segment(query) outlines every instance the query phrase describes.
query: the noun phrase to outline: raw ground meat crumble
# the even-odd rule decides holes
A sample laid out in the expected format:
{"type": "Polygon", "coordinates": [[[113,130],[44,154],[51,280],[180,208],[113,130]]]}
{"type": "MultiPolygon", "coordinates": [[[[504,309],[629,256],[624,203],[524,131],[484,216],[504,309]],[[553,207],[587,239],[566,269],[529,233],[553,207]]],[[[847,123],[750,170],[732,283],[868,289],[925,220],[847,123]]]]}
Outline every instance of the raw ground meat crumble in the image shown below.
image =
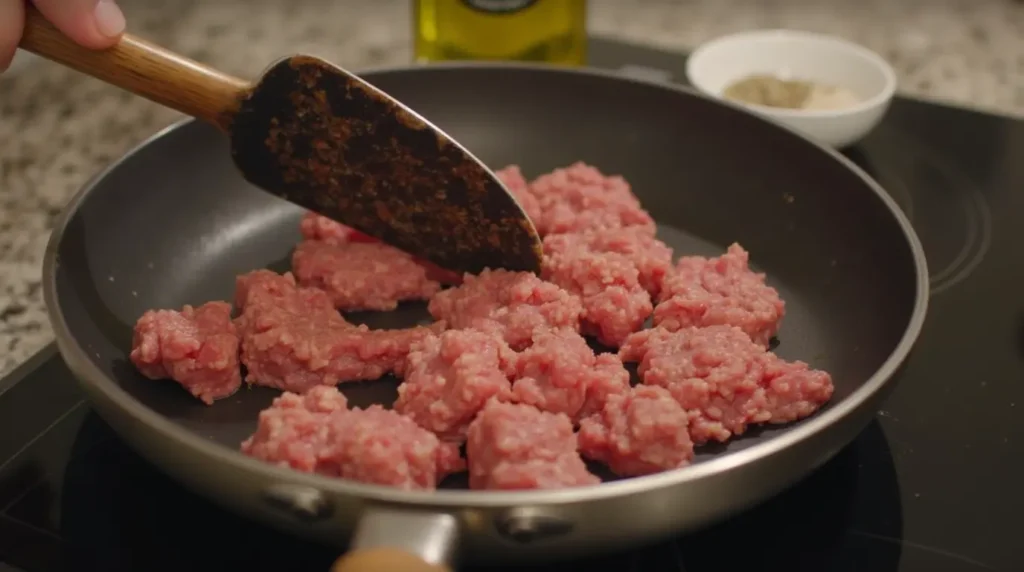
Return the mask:
{"type": "Polygon", "coordinates": [[[243,453],[270,463],[291,467],[298,470],[405,489],[432,490],[445,475],[462,470],[465,466],[455,446],[443,443],[434,435],[402,415],[375,405],[365,409],[348,409],[346,399],[334,387],[318,386],[302,395],[287,392],[275,399],[271,407],[261,412],[256,432],[241,445],[243,453]]]}
{"type": "Polygon", "coordinates": [[[570,330],[540,331],[534,336],[532,345],[520,353],[515,363],[515,372],[511,400],[531,405],[543,411],[565,414],[575,421],[601,409],[610,395],[629,391],[629,374],[617,356],[605,353],[596,356],[582,336],[570,330]]]}
{"type": "Polygon", "coordinates": [[[645,384],[664,387],[681,406],[689,412],[691,421],[690,434],[695,442],[722,441],[744,433],[748,425],[758,423],[787,423],[808,416],[832,397],[833,385],[828,373],[811,369],[803,362],[786,362],[750,339],[741,328],[730,326],[710,326],[703,328],[686,328],[674,332],[656,328],[633,334],[619,352],[624,361],[639,361],[638,371],[645,384]]]}
{"type": "Polygon", "coordinates": [[[584,233],[552,235],[545,238],[543,242],[545,256],[549,259],[583,253],[603,255],[620,260],[636,269],[639,283],[653,298],[659,295],[665,277],[672,270],[673,250],[656,238],[647,227],[628,227],[584,232],[584,233]]]}
{"type": "Polygon", "coordinates": [[[609,347],[618,347],[628,335],[639,330],[654,309],[650,296],[640,283],[638,270],[634,264],[619,255],[575,250],[544,257],[542,273],[543,277],[579,297],[583,307],[581,329],[583,333],[594,336],[602,344],[609,347]]]}
{"type": "Polygon", "coordinates": [[[247,368],[246,380],[251,383],[301,393],[319,385],[336,385],[342,382],[377,379],[388,373],[403,371],[411,345],[432,334],[432,329],[421,327],[397,330],[371,330],[367,327],[351,325],[336,312],[326,293],[318,289],[298,287],[290,274],[279,275],[268,270],[258,270],[237,278],[236,305],[242,310],[236,322],[241,337],[241,361],[247,368]]]}
{"type": "Polygon", "coordinates": [[[461,286],[440,292],[431,299],[428,310],[435,319],[443,321],[452,329],[473,329],[499,334],[515,350],[523,349],[530,343],[534,331],[538,329],[567,329],[578,331],[582,309],[579,300],[558,286],[540,279],[532,273],[501,270],[485,270],[478,276],[466,275],[461,286]]]}
{"type": "Polygon", "coordinates": [[[655,228],[654,220],[642,207],[626,181],[621,176],[606,176],[596,168],[580,161],[569,166],[538,177],[517,194],[529,194],[535,200],[534,213],[528,211],[540,235],[559,234],[637,226],[646,227],[652,235],[655,228]]]}
{"type": "Polygon", "coordinates": [[[507,399],[511,388],[509,380],[517,356],[502,339],[491,333],[469,330],[449,330],[436,337],[425,338],[409,355],[405,379],[398,389],[399,396],[394,405],[394,409],[447,441],[460,442],[465,438],[466,428],[487,401],[493,397],[507,399]]]}
{"type": "Polygon", "coordinates": [[[494,172],[516,199],[530,220],[535,222],[541,220],[543,213],[538,200],[529,190],[529,186],[519,167],[515,165],[511,165],[494,172]]]}
{"type": "Polygon", "coordinates": [[[671,331],[691,326],[729,325],[739,327],[760,345],[767,347],[771,339],[777,332],[785,312],[785,306],[777,291],[766,284],[764,273],[754,273],[748,266],[749,255],[739,244],[732,244],[722,256],[715,258],[688,256],[680,258],[675,268],[665,280],[659,303],[654,312],[654,324],[671,331]]]}
{"type": "Polygon", "coordinates": [[[529,405],[503,403],[493,400],[488,402],[469,426],[467,447],[470,487],[476,489],[544,489],[598,484],[601,480],[589,472],[577,451],[577,438],[567,415],[543,412],[529,405]]]}
{"type": "Polygon", "coordinates": [[[349,242],[338,244],[326,241],[306,240],[297,246],[292,257],[293,274],[301,285],[318,288],[326,292],[337,309],[345,311],[371,310],[386,311],[395,309],[399,302],[413,300],[427,300],[441,288],[440,283],[429,278],[427,269],[411,257],[402,253],[396,254],[385,249],[395,250],[379,243],[361,242],[349,242]]]}
{"type": "Polygon", "coordinates": [[[209,405],[214,401],[234,394],[242,384],[239,366],[239,335],[231,319],[231,306],[225,302],[209,302],[197,308],[186,305],[180,312],[171,310],[149,310],[139,319],[134,328],[130,360],[143,375],[152,379],[172,378],[197,398],[209,405]]]}
{"type": "MultiPolygon", "coordinates": [[[[326,242],[342,246],[356,244],[364,244],[362,254],[376,253],[383,260],[396,265],[397,270],[407,272],[414,276],[420,276],[420,271],[412,268],[408,263],[413,262],[422,269],[429,281],[445,284],[458,284],[461,280],[461,274],[443,269],[427,261],[418,259],[396,248],[386,245],[375,239],[358,231],[315,213],[307,212],[300,221],[300,230],[304,238],[309,241],[326,242]]],[[[377,272],[380,281],[385,282],[391,278],[384,267],[374,267],[373,271],[377,272]]],[[[354,274],[355,280],[364,277],[369,270],[364,264],[362,270],[354,274]]],[[[409,277],[402,280],[408,283],[409,277]]],[[[399,301],[407,298],[395,298],[399,301]]]]}
{"type": "MultiPolygon", "coordinates": [[[[376,239],[328,218],[313,212],[305,212],[300,221],[300,232],[305,239],[310,240],[330,241],[338,243],[351,242],[380,243],[376,239]]],[[[400,254],[406,254],[399,250],[395,249],[400,254]]]]}
{"type": "Polygon", "coordinates": [[[693,457],[693,445],[688,431],[689,415],[667,391],[656,386],[639,386],[622,393],[610,396],[597,414],[583,420],[579,433],[579,450],[584,457],[606,463],[614,473],[624,476],[638,476],[686,466],[693,457]]]}
{"type": "Polygon", "coordinates": [[[674,265],[672,249],[656,238],[656,225],[622,177],[604,174],[590,165],[577,163],[528,181],[516,165],[495,171],[545,239],[542,276],[496,269],[463,276],[437,267],[310,211],[299,222],[304,240],[294,250],[291,274],[259,270],[237,277],[234,321],[228,302],[210,302],[199,307],[146,312],[136,323],[130,359],[146,378],[172,378],[206,404],[233,394],[244,381],[285,391],[259,417],[256,431],[240,446],[247,456],[302,471],[405,489],[433,490],[446,475],[468,469],[471,489],[554,488],[597,484],[600,480],[586,469],[583,458],[603,463],[620,476],[634,476],[683,467],[692,461],[695,444],[728,440],[757,423],[785,423],[809,416],[832,397],[832,378],[802,362],[787,362],[766,349],[786,313],[783,301],[762,275],[749,269],[749,254],[735,243],[720,257],[683,256],[674,265]],[[338,311],[389,310],[412,300],[427,300],[432,326],[393,330],[375,330],[349,323],[338,311]],[[335,384],[376,379],[387,374],[403,377],[393,411],[379,405],[351,409],[335,384]],[[625,362],[637,362],[642,384],[631,388],[625,362]],[[594,353],[582,335],[590,336],[619,353],[594,353]],[[641,330],[652,316],[655,329],[641,330]],[[468,462],[458,452],[465,442],[468,462]]]}

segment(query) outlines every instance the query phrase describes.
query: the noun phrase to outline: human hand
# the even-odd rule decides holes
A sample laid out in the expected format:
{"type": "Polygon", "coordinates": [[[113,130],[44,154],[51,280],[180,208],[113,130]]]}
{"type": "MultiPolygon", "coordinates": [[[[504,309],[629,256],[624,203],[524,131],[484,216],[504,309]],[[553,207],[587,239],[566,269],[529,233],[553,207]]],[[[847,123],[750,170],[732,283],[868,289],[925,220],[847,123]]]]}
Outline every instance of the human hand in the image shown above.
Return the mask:
{"type": "MultiPolygon", "coordinates": [[[[87,48],[100,49],[111,46],[117,42],[125,28],[125,17],[114,0],[30,0],[43,16],[72,40],[87,48]]],[[[27,0],[0,0],[0,72],[6,70],[13,58],[21,38],[24,26],[24,18],[27,0]]]]}

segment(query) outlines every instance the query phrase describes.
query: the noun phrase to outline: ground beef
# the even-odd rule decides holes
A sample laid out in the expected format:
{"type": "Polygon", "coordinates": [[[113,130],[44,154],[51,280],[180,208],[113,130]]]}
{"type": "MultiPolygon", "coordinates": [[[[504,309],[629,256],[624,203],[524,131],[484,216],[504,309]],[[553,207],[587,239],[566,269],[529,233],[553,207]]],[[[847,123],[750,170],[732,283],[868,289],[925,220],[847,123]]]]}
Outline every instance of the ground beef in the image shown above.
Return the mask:
{"type": "Polygon", "coordinates": [[[528,404],[550,413],[564,413],[576,422],[583,416],[602,408],[609,394],[628,392],[630,376],[617,356],[608,353],[597,356],[580,335],[570,330],[537,332],[531,346],[518,355],[512,390],[512,401],[528,404]]]}
{"type": "Polygon", "coordinates": [[[194,396],[209,405],[215,400],[232,395],[241,385],[239,366],[239,335],[231,319],[231,306],[225,302],[209,302],[197,308],[186,305],[180,312],[171,310],[149,310],[135,324],[130,359],[143,375],[152,379],[174,379],[194,396]]]}
{"type": "Polygon", "coordinates": [[[639,330],[654,309],[650,296],[640,283],[637,268],[631,261],[620,255],[612,253],[597,253],[584,250],[568,250],[552,256],[546,256],[543,263],[542,277],[578,296],[583,308],[581,329],[585,334],[595,336],[600,343],[610,347],[618,347],[628,335],[639,330]]]}
{"type": "Polygon", "coordinates": [[[810,415],[832,397],[833,385],[828,373],[810,369],[804,362],[786,362],[750,339],[742,329],[731,326],[711,326],[704,328],[686,328],[673,332],[658,327],[632,335],[619,351],[623,361],[639,361],[638,371],[644,383],[664,387],[689,412],[691,419],[690,433],[695,442],[701,443],[712,440],[723,441],[734,435],[741,435],[751,423],[787,423],[810,415]]]}
{"type": "Polygon", "coordinates": [[[386,246],[376,239],[328,218],[313,212],[307,212],[300,221],[300,231],[307,240],[313,240],[329,242],[337,244],[354,243],[375,244],[379,246],[368,251],[375,251],[386,257],[394,256],[413,260],[423,268],[429,280],[439,282],[443,284],[460,284],[462,277],[460,273],[444,269],[428,261],[416,258],[394,247],[386,246]]]}
{"type": "Polygon", "coordinates": [[[300,221],[300,231],[305,239],[312,240],[319,240],[339,242],[362,242],[371,243],[380,242],[376,239],[326,217],[313,212],[306,212],[300,221]]]}
{"type": "Polygon", "coordinates": [[[347,413],[334,417],[331,424],[332,448],[332,474],[357,481],[388,485],[400,488],[433,490],[441,479],[448,474],[463,470],[465,466],[457,445],[442,442],[433,434],[406,417],[377,405],[373,405],[365,409],[354,409],[347,413]]]}
{"type": "Polygon", "coordinates": [[[286,392],[274,399],[270,407],[260,412],[256,432],[241,444],[242,452],[257,459],[307,472],[320,472],[323,460],[327,455],[329,432],[328,419],[331,413],[347,411],[347,400],[336,388],[318,385],[303,395],[286,392]]]}
{"type": "Polygon", "coordinates": [[[320,385],[303,396],[286,392],[275,400],[271,407],[261,412],[256,432],[241,445],[243,453],[264,461],[308,472],[404,489],[432,490],[446,474],[464,469],[464,465],[456,446],[442,443],[432,434],[401,415],[375,405],[365,409],[347,409],[345,398],[334,388],[320,385]]]}
{"type": "Polygon", "coordinates": [[[643,209],[626,181],[620,176],[606,176],[594,167],[579,162],[567,167],[557,169],[534,180],[529,186],[529,191],[537,201],[538,218],[533,220],[540,235],[571,233],[593,230],[605,230],[624,227],[642,227],[653,236],[655,231],[655,223],[648,213],[643,209]]]}
{"type": "Polygon", "coordinates": [[[563,256],[571,257],[582,252],[598,254],[618,258],[636,267],[639,284],[653,297],[659,294],[664,278],[672,269],[673,252],[671,248],[653,236],[643,227],[630,227],[569,234],[550,235],[543,240],[545,258],[551,260],[563,256]]]}
{"type": "Polygon", "coordinates": [[[265,269],[260,269],[236,277],[235,298],[235,306],[243,314],[250,304],[262,306],[274,304],[291,313],[301,314],[316,311],[322,314],[320,318],[328,322],[347,323],[333,308],[329,298],[325,293],[317,289],[299,287],[293,275],[289,272],[281,274],[265,269]]]}
{"type": "Polygon", "coordinates": [[[749,254],[735,243],[720,258],[684,257],[673,266],[671,249],[655,237],[656,225],[622,177],[605,175],[593,167],[579,162],[528,182],[515,164],[495,172],[545,238],[542,275],[487,269],[477,276],[449,272],[311,211],[299,223],[304,238],[293,254],[294,275],[261,270],[237,277],[235,299],[240,316],[232,323],[228,303],[216,302],[180,311],[147,311],[136,325],[131,360],[146,377],[175,379],[207,404],[239,389],[239,362],[247,368],[246,381],[286,391],[260,414],[257,431],[241,445],[246,455],[298,470],[405,489],[432,490],[443,476],[466,468],[457,446],[466,442],[472,489],[530,489],[593,485],[600,481],[585,468],[582,457],[605,463],[620,476],[636,476],[685,466],[692,460],[694,443],[727,440],[757,423],[787,423],[811,415],[832,397],[831,376],[800,362],[788,362],[765,350],[783,318],[785,305],[763,275],[749,270],[749,254]],[[440,321],[430,327],[388,331],[349,324],[337,310],[393,310],[400,301],[429,299],[429,313],[440,321]],[[335,383],[375,379],[389,373],[405,376],[393,412],[378,406],[350,409],[335,383]],[[622,360],[638,362],[643,385],[632,389],[622,360]],[[616,354],[595,354],[580,334],[621,350],[616,354]],[[652,312],[656,328],[640,332],[652,312]],[[459,285],[442,292],[441,284],[459,285]]]}
{"type": "Polygon", "coordinates": [[[765,274],[752,272],[748,265],[749,255],[739,244],[732,244],[724,255],[710,259],[696,256],[684,257],[678,261],[674,270],[665,280],[659,303],[654,312],[654,323],[670,331],[691,326],[731,325],[741,328],[756,342],[766,347],[777,332],[785,312],[785,306],[777,291],[765,283],[765,274]]]}
{"type": "Polygon", "coordinates": [[[664,388],[649,386],[638,386],[627,392],[610,396],[601,411],[582,420],[578,438],[580,452],[584,457],[606,463],[612,471],[621,476],[638,476],[686,466],[693,457],[693,445],[688,431],[689,415],[664,388]]]}
{"type": "Polygon", "coordinates": [[[439,292],[431,300],[428,308],[431,315],[436,319],[445,321],[450,328],[461,329],[470,328],[500,334],[512,348],[518,350],[528,346],[535,329],[570,329],[578,332],[581,307],[579,300],[558,286],[540,279],[532,273],[485,269],[479,276],[466,275],[461,286],[439,292]]]}
{"type": "Polygon", "coordinates": [[[547,489],[598,484],[600,480],[589,472],[576,450],[577,440],[570,420],[566,415],[543,412],[529,405],[502,403],[492,399],[483,409],[468,428],[467,453],[470,489],[547,489]]]}
{"type": "Polygon", "coordinates": [[[408,254],[378,242],[342,242],[307,240],[297,246],[292,257],[293,274],[301,285],[323,289],[330,297],[335,307],[343,311],[373,310],[386,311],[395,309],[401,301],[428,299],[440,290],[440,283],[430,278],[427,269],[408,254]]]}
{"type": "Polygon", "coordinates": [[[246,380],[252,383],[300,393],[319,385],[335,385],[340,382],[376,379],[388,373],[401,373],[411,345],[433,334],[431,329],[421,327],[397,330],[371,330],[365,326],[354,326],[343,319],[334,309],[327,295],[318,289],[297,287],[289,274],[279,275],[263,269],[238,277],[236,297],[242,310],[236,321],[241,336],[241,360],[248,370],[246,380]]]}
{"type": "Polygon", "coordinates": [[[529,186],[520,169],[517,165],[510,165],[495,172],[496,175],[516,199],[530,220],[534,222],[535,226],[542,220],[543,212],[537,199],[529,190],[529,186]]]}
{"type": "Polygon", "coordinates": [[[473,330],[449,330],[437,336],[424,339],[409,355],[404,381],[398,388],[399,397],[394,405],[395,410],[447,441],[460,442],[465,439],[466,428],[478,412],[490,398],[508,399],[510,392],[509,378],[515,366],[516,355],[497,335],[473,330]]]}

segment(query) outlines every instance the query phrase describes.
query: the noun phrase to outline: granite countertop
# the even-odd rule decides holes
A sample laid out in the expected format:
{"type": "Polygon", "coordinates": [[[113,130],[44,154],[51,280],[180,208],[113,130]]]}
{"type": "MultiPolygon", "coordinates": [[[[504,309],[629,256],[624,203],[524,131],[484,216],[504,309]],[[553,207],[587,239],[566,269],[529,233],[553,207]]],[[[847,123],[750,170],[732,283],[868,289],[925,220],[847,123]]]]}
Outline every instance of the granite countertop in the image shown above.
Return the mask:
{"type": "MultiPolygon", "coordinates": [[[[837,34],[866,45],[886,57],[897,69],[902,93],[1024,117],[1024,5],[1018,0],[871,0],[859,2],[825,0],[591,0],[591,30],[604,35],[671,48],[687,48],[720,34],[749,28],[788,27],[837,34]]],[[[52,222],[68,199],[92,174],[159,129],[179,118],[175,113],[41,60],[17,76],[0,76],[0,202],[0,376],[52,340],[40,290],[41,258],[52,222]]],[[[353,69],[410,62],[409,0],[302,0],[285,3],[266,0],[181,0],[171,3],[122,0],[131,31],[243,77],[257,73],[275,57],[298,51],[310,51],[353,69]]]]}

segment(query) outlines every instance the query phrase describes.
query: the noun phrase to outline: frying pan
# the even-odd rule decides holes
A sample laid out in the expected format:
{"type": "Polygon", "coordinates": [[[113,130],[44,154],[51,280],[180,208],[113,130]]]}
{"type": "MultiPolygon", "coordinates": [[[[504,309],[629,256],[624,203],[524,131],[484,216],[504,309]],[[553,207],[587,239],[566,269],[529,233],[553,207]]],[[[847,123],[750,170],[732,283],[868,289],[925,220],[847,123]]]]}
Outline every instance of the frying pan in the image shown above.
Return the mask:
{"type": "MultiPolygon", "coordinates": [[[[239,443],[254,430],[258,412],[270,404],[276,392],[257,387],[207,407],[172,383],[143,379],[127,361],[133,323],[146,310],[232,298],[235,275],[263,266],[285,271],[291,248],[298,242],[299,208],[246,185],[230,162],[225,138],[213,128],[191,120],[177,124],[144,143],[90,182],[71,202],[59,220],[45,255],[44,290],[59,349],[104,419],[147,459],[192,489],[233,510],[291,532],[362,550],[392,546],[430,562],[529,562],[618,549],[705,526],[768,498],[826,461],[865,427],[892,384],[923,326],[928,296],[926,260],[909,222],[882,188],[840,155],[730,105],[675,87],[593,71],[514,65],[453,64],[369,72],[362,76],[427,117],[493,167],[517,162],[530,177],[580,159],[626,178],[659,225],[659,236],[680,254],[718,255],[732,240],[742,243],[788,303],[777,352],[786,359],[802,359],[833,374],[836,391],[830,405],[802,423],[759,430],[721,447],[704,449],[687,468],[639,478],[612,480],[593,487],[545,491],[490,492],[461,490],[457,481],[435,492],[408,492],[295,472],[249,459],[238,452],[239,443]]],[[[409,304],[392,313],[350,316],[373,327],[405,327],[428,318],[422,304],[409,304]]],[[[394,400],[396,381],[342,385],[354,405],[394,400]]]]}

